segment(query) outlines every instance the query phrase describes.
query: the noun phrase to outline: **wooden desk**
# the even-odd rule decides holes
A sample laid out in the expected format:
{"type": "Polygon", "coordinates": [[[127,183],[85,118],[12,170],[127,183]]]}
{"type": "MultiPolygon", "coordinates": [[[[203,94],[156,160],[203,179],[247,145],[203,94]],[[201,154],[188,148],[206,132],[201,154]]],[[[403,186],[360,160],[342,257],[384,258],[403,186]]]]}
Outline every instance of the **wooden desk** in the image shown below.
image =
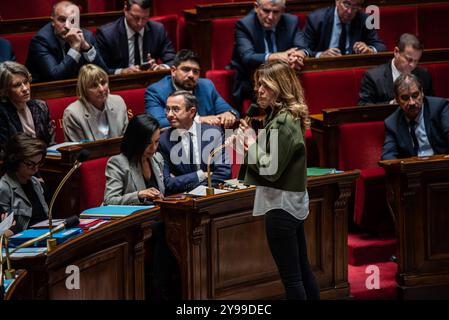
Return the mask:
{"type": "MultiPolygon", "coordinates": [[[[164,77],[170,74],[170,70],[162,70],[158,71],[144,71],[136,74],[120,75],[109,75],[109,86],[112,93],[119,90],[136,89],[149,87],[147,86],[158,81],[164,77]]],[[[39,83],[31,84],[31,92],[32,98],[45,100],[55,98],[67,97],[72,96],[76,96],[76,91],[77,79],[70,79],[66,80],[63,80],[39,83]]]]}
{"type": "Polygon", "coordinates": [[[318,149],[320,160],[320,166],[334,168],[338,167],[339,144],[338,143],[339,128],[340,124],[359,122],[382,121],[397,109],[397,105],[389,105],[362,106],[339,108],[324,109],[321,114],[311,115],[311,127],[313,139],[316,143],[318,149]]]}
{"type": "Polygon", "coordinates": [[[5,294],[4,299],[5,300],[13,300],[17,299],[16,292],[21,290],[25,290],[24,287],[27,284],[25,283],[28,274],[26,270],[22,269],[18,269],[20,270],[16,270],[16,277],[14,281],[10,286],[5,294]]]}
{"type": "Polygon", "coordinates": [[[17,298],[28,299],[80,299],[84,300],[99,299],[136,299],[141,300],[145,298],[145,290],[144,261],[145,249],[144,244],[151,236],[151,226],[154,221],[159,220],[159,208],[154,208],[134,214],[122,219],[112,221],[96,229],[83,234],[61,245],[57,246],[55,250],[49,253],[30,258],[13,259],[12,263],[15,268],[22,268],[27,270],[29,274],[25,290],[16,294],[17,298]],[[80,276],[80,290],[67,290],[66,281],[70,273],[66,273],[66,268],[72,265],[78,267],[80,276]]]}
{"type": "Polygon", "coordinates": [[[380,161],[379,165],[385,169],[387,180],[387,198],[395,217],[396,223],[398,269],[397,278],[400,295],[402,299],[449,299],[449,209],[448,205],[449,191],[449,156],[440,155],[431,157],[419,158],[415,157],[407,159],[398,160],[380,161]]]}
{"type": "MultiPolygon", "coordinates": [[[[263,217],[252,217],[255,188],[250,188],[245,190],[235,191],[225,194],[173,202],[165,201],[160,203],[162,217],[165,223],[167,241],[179,264],[181,272],[183,299],[255,299],[278,298],[283,296],[284,290],[266,241],[263,217]]],[[[358,170],[344,173],[308,178],[308,188],[310,199],[310,213],[305,224],[309,258],[314,271],[319,280],[322,299],[341,299],[349,296],[347,245],[347,208],[351,193],[353,181],[358,177],[358,170]]]]}
{"type": "MultiPolygon", "coordinates": [[[[79,153],[83,150],[88,150],[90,155],[88,160],[119,154],[120,152],[122,137],[110,139],[102,140],[63,147],[58,149],[61,153],[61,157],[51,156],[46,157],[44,166],[39,170],[49,190],[51,196],[63,178],[71,168],[75,162],[79,153]]],[[[55,203],[53,211],[53,217],[62,218],[76,214],[80,212],[79,202],[80,198],[80,177],[78,169],[62,189],[55,203]]],[[[88,192],[86,189],[84,192],[88,192]]]]}

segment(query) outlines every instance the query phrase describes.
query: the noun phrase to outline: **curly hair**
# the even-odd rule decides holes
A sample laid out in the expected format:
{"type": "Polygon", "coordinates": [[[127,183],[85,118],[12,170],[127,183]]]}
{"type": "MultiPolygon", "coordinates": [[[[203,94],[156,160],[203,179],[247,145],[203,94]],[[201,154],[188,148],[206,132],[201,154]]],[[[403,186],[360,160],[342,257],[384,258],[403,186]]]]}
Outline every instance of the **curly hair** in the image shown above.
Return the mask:
{"type": "Polygon", "coordinates": [[[310,122],[308,108],[305,101],[303,88],[297,76],[292,68],[287,63],[280,61],[272,61],[263,64],[257,69],[254,75],[255,85],[256,90],[261,84],[273,91],[275,95],[275,100],[272,106],[274,112],[288,112],[296,119],[300,119],[302,128],[304,130],[310,127],[310,122]]]}

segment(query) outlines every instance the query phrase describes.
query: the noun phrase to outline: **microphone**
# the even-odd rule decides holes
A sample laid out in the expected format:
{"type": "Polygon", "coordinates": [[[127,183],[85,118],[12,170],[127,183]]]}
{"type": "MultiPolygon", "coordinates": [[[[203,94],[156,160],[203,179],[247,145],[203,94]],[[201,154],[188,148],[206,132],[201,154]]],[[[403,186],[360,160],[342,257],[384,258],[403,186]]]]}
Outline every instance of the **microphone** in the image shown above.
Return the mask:
{"type": "MultiPolygon", "coordinates": [[[[17,251],[18,249],[28,247],[48,237],[53,235],[53,233],[55,233],[67,228],[71,228],[75,227],[80,224],[79,223],[79,219],[77,215],[66,218],[63,222],[63,223],[54,228],[49,230],[50,231],[40,236],[23,243],[20,245],[14,248],[11,252],[11,254],[17,251]]],[[[50,239],[47,239],[47,250],[48,248],[48,240],[50,239]]],[[[55,242],[56,242],[56,239],[52,238],[55,242]]]]}
{"type": "Polygon", "coordinates": [[[56,239],[53,238],[53,233],[52,214],[53,206],[57,196],[62,188],[66,182],[74,172],[74,171],[80,167],[82,163],[88,159],[90,155],[89,151],[82,149],[78,155],[77,159],[69,171],[62,180],[55,191],[52,197],[49,207],[48,217],[49,223],[49,237],[47,240],[47,249],[49,253],[56,245],[56,239]]]}
{"type": "Polygon", "coordinates": [[[251,104],[244,119],[247,124],[250,125],[250,121],[251,121],[253,117],[257,115],[259,107],[256,103],[251,103],[251,104]]]}

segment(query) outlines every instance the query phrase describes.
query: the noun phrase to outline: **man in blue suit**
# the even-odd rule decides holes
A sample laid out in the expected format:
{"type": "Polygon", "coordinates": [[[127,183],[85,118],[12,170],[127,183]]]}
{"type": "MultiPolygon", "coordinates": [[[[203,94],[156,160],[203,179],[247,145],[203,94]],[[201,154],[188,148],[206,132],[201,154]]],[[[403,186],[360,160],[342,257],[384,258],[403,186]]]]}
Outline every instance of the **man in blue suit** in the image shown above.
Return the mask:
{"type": "Polygon", "coordinates": [[[303,59],[307,55],[305,38],[299,27],[299,22],[296,16],[284,13],[285,9],[285,0],[256,0],[253,11],[236,23],[235,32],[235,43],[230,67],[236,70],[237,72],[234,84],[233,97],[237,106],[241,106],[244,99],[253,99],[253,89],[254,87],[250,78],[252,72],[256,69],[264,62],[270,60],[282,60],[289,63],[295,69],[300,70],[303,66],[303,59]]]}
{"type": "Polygon", "coordinates": [[[106,70],[106,66],[103,61],[95,46],[95,39],[93,35],[90,31],[84,29],[80,29],[79,22],[79,8],[70,1],[62,1],[55,4],[52,11],[51,21],[38,31],[36,35],[32,38],[29,49],[26,65],[32,74],[34,82],[60,80],[72,78],[77,78],[79,69],[85,64],[92,63],[106,70]]]}
{"type": "Polygon", "coordinates": [[[445,154],[449,153],[449,101],[442,98],[424,96],[422,85],[416,76],[412,74],[403,74],[398,77],[394,83],[395,98],[400,107],[391,115],[385,121],[385,139],[382,152],[382,160],[386,160],[416,156],[430,156],[436,154],[445,154]]]}
{"type": "Polygon", "coordinates": [[[387,50],[379,36],[375,28],[367,28],[366,21],[368,15],[362,11],[364,0],[336,0],[335,6],[319,9],[314,11],[308,15],[304,29],[304,34],[309,50],[309,55],[317,57],[334,57],[349,54],[365,54],[374,53],[387,50]]]}
{"type": "Polygon", "coordinates": [[[101,55],[109,69],[109,73],[116,74],[123,74],[140,72],[143,67],[139,65],[146,64],[147,69],[156,70],[168,68],[172,65],[175,54],[175,50],[162,24],[158,22],[148,20],[150,15],[150,8],[151,4],[150,0],[126,0],[124,8],[124,16],[115,21],[100,27],[96,33],[97,45],[101,55]],[[158,64],[157,60],[161,60],[164,64],[158,64]]]}
{"type": "Polygon", "coordinates": [[[176,54],[173,65],[171,68],[171,75],[164,78],[148,87],[145,93],[145,104],[146,112],[150,114],[157,119],[162,127],[167,127],[170,125],[165,112],[165,108],[167,99],[170,94],[177,90],[185,90],[191,92],[196,97],[198,101],[196,121],[205,124],[220,126],[227,128],[231,127],[239,117],[239,113],[235,110],[220,96],[212,82],[208,79],[200,78],[200,65],[198,56],[191,51],[183,49],[176,54]]]}
{"type": "Polygon", "coordinates": [[[9,41],[5,39],[1,38],[0,39],[0,62],[9,61],[15,61],[16,59],[11,45],[9,41]]]}
{"type": "MultiPolygon", "coordinates": [[[[224,137],[222,129],[220,127],[203,124],[194,121],[198,104],[196,97],[187,91],[183,90],[178,90],[169,95],[166,104],[166,113],[171,127],[162,133],[159,142],[159,150],[164,158],[164,182],[166,189],[166,194],[171,194],[183,192],[191,190],[201,184],[207,184],[207,164],[209,153],[224,143],[224,137]]],[[[231,178],[231,168],[228,158],[226,149],[225,148],[212,159],[211,165],[212,179],[213,184],[221,183],[225,180],[231,178]]]]}

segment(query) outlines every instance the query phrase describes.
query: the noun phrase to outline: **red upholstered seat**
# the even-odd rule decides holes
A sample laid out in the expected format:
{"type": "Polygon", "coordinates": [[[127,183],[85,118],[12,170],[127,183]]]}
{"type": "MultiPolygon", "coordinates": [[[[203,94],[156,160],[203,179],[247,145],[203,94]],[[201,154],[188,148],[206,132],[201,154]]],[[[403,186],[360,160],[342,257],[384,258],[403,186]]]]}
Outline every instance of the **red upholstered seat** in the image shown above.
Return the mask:
{"type": "Polygon", "coordinates": [[[16,61],[22,64],[25,64],[28,52],[31,39],[35,36],[35,32],[31,32],[29,33],[14,34],[2,35],[2,37],[10,41],[16,57],[16,61]]]}
{"type": "Polygon", "coordinates": [[[424,48],[445,48],[449,47],[449,39],[448,35],[449,25],[449,3],[441,4],[421,5],[418,6],[418,29],[419,35],[424,44],[424,48]]]}
{"type": "Polygon", "coordinates": [[[389,51],[393,50],[400,36],[405,33],[417,34],[417,7],[413,5],[406,5],[408,6],[388,7],[380,7],[380,28],[378,31],[380,37],[386,45],[389,51]]]}
{"type": "Polygon", "coordinates": [[[99,206],[103,203],[105,187],[106,182],[105,171],[106,165],[109,158],[107,157],[103,157],[97,159],[85,161],[80,168],[80,212],[86,209],[99,206]]]}
{"type": "Polygon", "coordinates": [[[47,101],[49,108],[51,119],[55,121],[55,125],[56,143],[60,143],[64,142],[64,136],[62,124],[62,119],[64,111],[67,106],[73,102],[77,100],[77,97],[74,96],[70,97],[65,97],[61,98],[49,99],[47,101]]]}
{"type": "Polygon", "coordinates": [[[224,69],[230,62],[232,57],[232,53],[234,45],[234,40],[235,24],[241,18],[228,18],[224,19],[213,19],[211,22],[211,69],[224,69]]]}
{"type": "Polygon", "coordinates": [[[15,19],[50,16],[52,9],[53,4],[57,1],[53,0],[40,0],[38,3],[33,1],[27,0],[16,0],[14,1],[2,1],[0,9],[0,15],[2,19],[15,19]]]}
{"type": "Polygon", "coordinates": [[[385,185],[385,174],[383,169],[378,167],[377,163],[380,159],[384,138],[384,125],[383,121],[370,122],[345,124],[339,126],[339,169],[344,170],[361,169],[360,177],[356,180],[356,184],[354,208],[354,219],[355,223],[371,231],[389,231],[393,229],[392,220],[387,207],[385,185]]]}
{"type": "Polygon", "coordinates": [[[361,72],[356,69],[346,69],[344,70],[316,71],[303,72],[300,77],[304,90],[306,101],[308,105],[310,114],[317,114],[326,108],[353,106],[357,105],[360,82],[356,77],[361,72]]]}
{"type": "Polygon", "coordinates": [[[422,64],[421,66],[428,69],[429,73],[431,74],[433,87],[435,92],[435,96],[449,98],[449,62],[444,62],[440,63],[434,63],[422,64]]]}
{"type": "Polygon", "coordinates": [[[144,101],[144,94],[146,90],[146,88],[141,88],[137,89],[122,90],[114,92],[113,93],[121,96],[124,100],[128,109],[128,117],[131,118],[134,116],[145,112],[144,101]]]}
{"type": "Polygon", "coordinates": [[[152,18],[149,19],[163,24],[166,31],[176,51],[178,50],[178,19],[177,15],[173,14],[169,15],[159,16],[150,17],[152,18]]]}
{"type": "Polygon", "coordinates": [[[294,15],[296,15],[298,17],[299,21],[299,27],[301,30],[305,26],[306,20],[308,14],[304,12],[300,12],[302,13],[294,13],[294,15]]]}
{"type": "Polygon", "coordinates": [[[206,72],[206,78],[210,79],[214,84],[216,88],[219,93],[229,104],[233,104],[232,93],[233,84],[235,75],[235,70],[211,70],[206,72]]]}

